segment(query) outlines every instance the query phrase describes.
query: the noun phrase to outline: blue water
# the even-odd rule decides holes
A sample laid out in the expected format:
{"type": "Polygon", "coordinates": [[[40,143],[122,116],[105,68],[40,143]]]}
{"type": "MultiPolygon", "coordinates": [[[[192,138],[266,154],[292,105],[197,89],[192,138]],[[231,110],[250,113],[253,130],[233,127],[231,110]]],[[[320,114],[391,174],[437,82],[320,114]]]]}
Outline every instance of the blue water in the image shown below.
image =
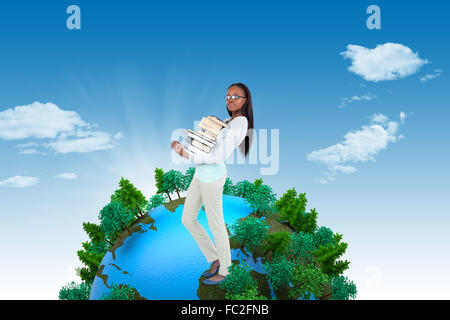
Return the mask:
{"type": "MultiPolygon", "coordinates": [[[[200,275],[211,266],[207,261],[189,232],[180,221],[184,205],[179,205],[175,212],[168,211],[163,205],[152,210],[150,214],[155,220],[156,231],[149,229],[149,225],[142,224],[142,229],[147,232],[137,232],[125,240],[124,244],[115,251],[116,260],[114,260],[111,252],[107,252],[102,262],[105,267],[102,273],[108,275],[108,285],[115,283],[124,283],[136,288],[140,295],[150,300],[160,300],[199,299],[197,293],[200,275]],[[126,270],[129,274],[122,273],[126,270]]],[[[223,206],[224,218],[229,228],[238,219],[246,216],[253,211],[242,198],[223,195],[223,206]]],[[[90,299],[100,299],[102,294],[110,291],[104,284],[102,279],[95,277],[91,293],[90,299]]],[[[245,259],[251,264],[253,262],[254,267],[258,272],[262,271],[261,262],[256,262],[241,253],[239,249],[232,249],[232,259],[238,260],[245,259]]],[[[204,211],[200,209],[198,218],[199,222],[205,229],[214,242],[212,234],[208,226],[206,215],[204,211]]]]}

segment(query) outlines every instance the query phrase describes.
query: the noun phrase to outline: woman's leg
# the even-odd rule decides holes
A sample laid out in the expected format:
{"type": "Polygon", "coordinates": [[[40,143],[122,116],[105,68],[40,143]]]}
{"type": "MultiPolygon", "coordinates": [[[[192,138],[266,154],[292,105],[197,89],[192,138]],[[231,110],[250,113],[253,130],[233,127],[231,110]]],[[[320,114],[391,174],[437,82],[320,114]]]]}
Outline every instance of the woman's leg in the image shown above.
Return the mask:
{"type": "Polygon", "coordinates": [[[214,245],[212,241],[208,235],[206,231],[198,221],[197,217],[201,208],[202,203],[202,199],[199,182],[196,178],[193,178],[187,192],[181,219],[183,224],[188,230],[191,234],[207,260],[207,262],[211,262],[218,259],[217,250],[214,245]]]}
{"type": "Polygon", "coordinates": [[[231,266],[231,255],[229,239],[223,215],[223,203],[222,199],[223,191],[223,187],[226,180],[226,173],[224,176],[210,183],[205,183],[199,182],[203,201],[204,201],[206,214],[208,220],[208,224],[213,235],[215,244],[217,248],[218,258],[220,262],[220,267],[218,274],[224,276],[228,276],[228,267],[231,266]]]}

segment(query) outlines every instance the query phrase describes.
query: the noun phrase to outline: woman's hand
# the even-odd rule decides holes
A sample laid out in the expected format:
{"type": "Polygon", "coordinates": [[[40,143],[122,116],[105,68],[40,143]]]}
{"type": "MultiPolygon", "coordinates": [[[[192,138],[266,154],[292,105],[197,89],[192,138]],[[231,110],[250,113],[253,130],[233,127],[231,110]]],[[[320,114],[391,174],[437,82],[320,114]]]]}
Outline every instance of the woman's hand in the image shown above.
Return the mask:
{"type": "Polygon", "coordinates": [[[184,149],[183,145],[177,141],[172,141],[171,146],[172,149],[181,156],[187,158],[185,159],[189,159],[189,155],[184,149]]]}
{"type": "Polygon", "coordinates": [[[172,140],[171,147],[175,152],[179,154],[182,147],[182,145],[177,141],[173,141],[172,140]]]}

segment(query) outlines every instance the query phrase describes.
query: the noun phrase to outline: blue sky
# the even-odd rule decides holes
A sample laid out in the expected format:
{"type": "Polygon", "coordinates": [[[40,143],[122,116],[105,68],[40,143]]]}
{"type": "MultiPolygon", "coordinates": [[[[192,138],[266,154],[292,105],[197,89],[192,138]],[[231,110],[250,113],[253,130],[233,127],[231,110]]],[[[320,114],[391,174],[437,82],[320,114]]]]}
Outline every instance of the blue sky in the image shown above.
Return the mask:
{"type": "Polygon", "coordinates": [[[178,128],[192,128],[193,122],[210,113],[227,118],[224,95],[230,83],[243,82],[250,88],[253,101],[255,129],[279,130],[279,169],[274,175],[261,175],[263,164],[227,165],[228,175],[234,182],[262,178],[279,196],[292,187],[306,194],[309,208],[319,211],[319,223],[343,235],[349,245],[345,258],[351,262],[346,275],[357,284],[359,299],[448,298],[449,240],[445,237],[450,221],[445,197],[449,194],[449,83],[448,79],[450,48],[447,14],[450,6],[442,1],[417,2],[367,1],[326,2],[270,1],[164,1],[76,1],[46,1],[36,2],[14,1],[0,6],[0,156],[0,223],[3,227],[0,245],[2,253],[0,299],[56,299],[59,289],[70,280],[81,281],[74,274],[74,269],[81,265],[75,253],[87,238],[82,229],[82,221],[97,222],[98,212],[108,203],[122,176],[130,180],[148,197],[154,194],[154,168],[185,170],[189,165],[173,163],[169,146],[172,132],[178,128]],[[375,3],[381,8],[381,30],[371,30],[366,27],[367,7],[375,3]],[[66,28],[67,7],[75,3],[81,8],[81,31],[66,28]]]}

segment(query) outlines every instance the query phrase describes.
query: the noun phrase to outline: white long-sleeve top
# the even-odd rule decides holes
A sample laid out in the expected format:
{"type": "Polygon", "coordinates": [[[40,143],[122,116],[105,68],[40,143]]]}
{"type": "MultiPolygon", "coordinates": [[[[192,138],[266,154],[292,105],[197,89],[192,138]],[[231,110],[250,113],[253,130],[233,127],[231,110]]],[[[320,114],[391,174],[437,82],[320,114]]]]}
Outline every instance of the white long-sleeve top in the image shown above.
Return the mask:
{"type": "Polygon", "coordinates": [[[191,154],[190,157],[196,166],[194,177],[195,177],[203,182],[212,182],[226,174],[226,167],[224,162],[231,154],[244,140],[248,130],[248,119],[244,116],[238,116],[231,120],[231,117],[226,119],[228,126],[220,130],[220,131],[216,138],[216,143],[210,151],[209,153],[203,154],[191,154]]]}

